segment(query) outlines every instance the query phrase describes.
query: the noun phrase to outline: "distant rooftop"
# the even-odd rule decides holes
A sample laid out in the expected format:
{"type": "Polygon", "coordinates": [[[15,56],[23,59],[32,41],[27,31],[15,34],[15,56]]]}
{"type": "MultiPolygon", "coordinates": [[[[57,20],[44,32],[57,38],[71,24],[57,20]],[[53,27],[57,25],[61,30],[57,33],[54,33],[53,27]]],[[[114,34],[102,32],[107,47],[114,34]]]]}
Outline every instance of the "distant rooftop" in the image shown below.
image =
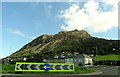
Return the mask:
{"type": "Polygon", "coordinates": [[[79,54],[75,56],[73,55],[68,55],[64,57],[59,56],[57,57],[49,57],[52,59],[60,59],[71,58],[79,56],[82,56],[86,58],[91,58],[91,57],[85,54],[79,54]]]}

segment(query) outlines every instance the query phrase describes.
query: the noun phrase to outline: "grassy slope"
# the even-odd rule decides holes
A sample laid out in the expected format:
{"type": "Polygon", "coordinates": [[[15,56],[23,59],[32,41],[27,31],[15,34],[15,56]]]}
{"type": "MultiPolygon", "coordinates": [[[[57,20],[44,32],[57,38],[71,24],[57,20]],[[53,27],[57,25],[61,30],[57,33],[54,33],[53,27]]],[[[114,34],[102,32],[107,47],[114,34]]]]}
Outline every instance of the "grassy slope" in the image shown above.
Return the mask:
{"type": "Polygon", "coordinates": [[[120,61],[120,55],[105,55],[103,56],[98,56],[94,57],[94,60],[97,61],[109,60],[113,60],[120,61]]]}

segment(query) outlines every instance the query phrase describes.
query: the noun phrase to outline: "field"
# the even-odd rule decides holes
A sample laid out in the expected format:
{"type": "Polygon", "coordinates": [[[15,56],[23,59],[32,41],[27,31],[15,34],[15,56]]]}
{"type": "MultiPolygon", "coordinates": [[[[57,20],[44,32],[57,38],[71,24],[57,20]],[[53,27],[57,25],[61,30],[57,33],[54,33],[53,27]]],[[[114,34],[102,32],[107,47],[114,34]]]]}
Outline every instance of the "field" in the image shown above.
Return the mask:
{"type": "Polygon", "coordinates": [[[94,57],[95,62],[96,61],[100,61],[111,60],[116,61],[120,61],[120,55],[106,55],[102,56],[98,56],[94,57]]]}

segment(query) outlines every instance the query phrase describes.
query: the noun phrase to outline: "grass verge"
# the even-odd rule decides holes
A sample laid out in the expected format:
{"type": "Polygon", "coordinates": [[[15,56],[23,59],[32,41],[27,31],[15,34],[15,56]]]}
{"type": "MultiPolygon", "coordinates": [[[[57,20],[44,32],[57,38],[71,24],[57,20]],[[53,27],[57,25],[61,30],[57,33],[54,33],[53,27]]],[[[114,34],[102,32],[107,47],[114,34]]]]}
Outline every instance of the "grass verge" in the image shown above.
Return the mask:
{"type": "Polygon", "coordinates": [[[15,65],[8,64],[10,65],[7,64],[3,64],[2,67],[2,73],[14,73],[15,71],[15,65]]]}
{"type": "MultiPolygon", "coordinates": [[[[26,73],[30,73],[35,74],[33,73],[38,74],[78,74],[91,73],[95,71],[91,68],[87,67],[75,67],[75,71],[73,72],[18,72],[16,73],[21,73],[25,74],[26,73]]],[[[2,73],[6,74],[7,73],[15,73],[15,65],[14,64],[12,65],[7,65],[3,64],[2,67],[2,73]]]]}

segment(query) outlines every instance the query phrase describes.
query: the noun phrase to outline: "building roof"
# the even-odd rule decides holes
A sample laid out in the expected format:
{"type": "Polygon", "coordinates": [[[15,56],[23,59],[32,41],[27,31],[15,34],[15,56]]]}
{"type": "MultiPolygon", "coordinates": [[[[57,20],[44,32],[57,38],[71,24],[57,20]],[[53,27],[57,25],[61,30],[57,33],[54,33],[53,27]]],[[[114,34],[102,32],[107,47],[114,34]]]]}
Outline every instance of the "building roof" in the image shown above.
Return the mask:
{"type": "Polygon", "coordinates": [[[79,54],[75,56],[73,55],[68,55],[64,57],[60,57],[60,56],[57,58],[52,57],[48,59],[64,59],[69,58],[82,57],[87,58],[91,58],[91,57],[85,54],[79,54]]]}
{"type": "Polygon", "coordinates": [[[86,58],[91,58],[91,57],[85,54],[82,54],[82,56],[84,56],[86,58]]]}

